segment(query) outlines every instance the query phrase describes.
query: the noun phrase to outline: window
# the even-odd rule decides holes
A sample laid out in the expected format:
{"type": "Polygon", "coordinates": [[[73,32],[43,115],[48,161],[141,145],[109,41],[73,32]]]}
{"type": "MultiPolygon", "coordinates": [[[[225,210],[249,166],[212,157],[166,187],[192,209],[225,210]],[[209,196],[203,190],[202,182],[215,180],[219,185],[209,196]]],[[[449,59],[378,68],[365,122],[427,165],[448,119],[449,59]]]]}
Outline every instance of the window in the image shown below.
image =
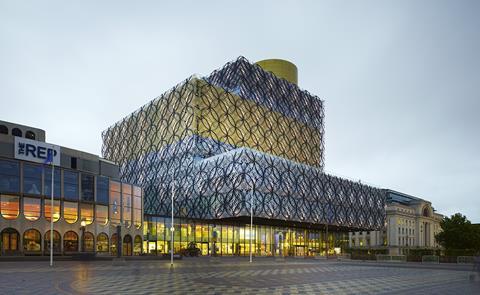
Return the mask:
{"type": "Polygon", "coordinates": [[[19,214],[19,198],[18,196],[6,195],[1,195],[0,200],[0,210],[2,217],[8,220],[13,220],[17,218],[19,214]]]}
{"type": "Polygon", "coordinates": [[[85,232],[84,235],[84,251],[89,252],[93,252],[94,250],[94,235],[90,232],[85,232]]]}
{"type": "Polygon", "coordinates": [[[77,252],[78,250],[78,236],[75,232],[71,231],[67,231],[64,235],[64,252],[77,252]]]}
{"type": "Polygon", "coordinates": [[[137,235],[134,239],[134,247],[133,252],[134,250],[134,255],[140,255],[142,251],[142,240],[141,236],[137,235]]]}
{"type": "Polygon", "coordinates": [[[41,199],[37,198],[32,198],[24,197],[23,200],[23,211],[24,215],[27,220],[34,221],[39,219],[41,215],[41,199]]]}
{"type": "Polygon", "coordinates": [[[64,198],[67,200],[72,200],[77,201],[79,196],[78,187],[78,174],[79,173],[70,171],[64,170],[64,198]]]}
{"type": "Polygon", "coordinates": [[[142,225],[142,191],[140,187],[134,186],[133,189],[133,218],[134,226],[138,229],[140,229],[142,225]]]}
{"type": "Polygon", "coordinates": [[[31,252],[40,252],[41,250],[41,235],[39,231],[35,229],[30,229],[26,231],[25,230],[23,237],[23,241],[24,251],[31,252]]]}
{"type": "MultiPolygon", "coordinates": [[[[61,251],[61,237],[59,233],[55,229],[53,232],[53,249],[54,253],[60,253],[61,251]]],[[[44,236],[44,251],[45,253],[49,253],[50,249],[50,240],[51,242],[50,230],[46,232],[44,236]]]]}
{"type": "Polygon", "coordinates": [[[128,228],[131,226],[132,216],[132,186],[128,184],[122,184],[122,199],[123,199],[122,203],[123,211],[122,209],[123,215],[123,221],[126,228],[128,228]]]}
{"type": "Polygon", "coordinates": [[[122,255],[127,256],[132,256],[132,237],[128,234],[124,236],[123,240],[123,244],[122,255]]]}
{"type": "Polygon", "coordinates": [[[66,200],[63,204],[63,212],[64,220],[68,223],[74,223],[77,221],[78,217],[78,203],[74,202],[66,202],[66,200]]]}
{"type": "Polygon", "coordinates": [[[108,206],[98,205],[96,205],[96,223],[102,225],[106,225],[108,222],[108,206]]]}
{"type": "Polygon", "coordinates": [[[20,193],[20,174],[19,163],[15,162],[0,160],[0,192],[11,193],[20,193]]]}
{"type": "Polygon", "coordinates": [[[8,128],[4,125],[0,125],[0,134],[8,134],[8,128]]]}
{"type": "Polygon", "coordinates": [[[26,130],[25,137],[29,139],[35,140],[35,133],[29,130],[27,132],[26,130]]]}
{"type": "Polygon", "coordinates": [[[117,254],[117,242],[118,242],[117,238],[117,234],[115,232],[113,235],[112,233],[110,247],[110,252],[112,256],[116,256],[117,254]]]}
{"type": "MultiPolygon", "coordinates": [[[[51,214],[52,204],[50,199],[45,199],[44,202],[44,215],[46,219],[46,220],[50,221],[51,214]]],[[[59,220],[60,218],[60,201],[58,200],[54,200],[53,205],[53,221],[55,222],[59,220]]]]}
{"type": "Polygon", "coordinates": [[[36,195],[40,195],[42,190],[42,170],[43,170],[42,166],[32,165],[24,163],[23,168],[23,192],[26,194],[36,195]]]}
{"type": "Polygon", "coordinates": [[[118,225],[120,224],[121,210],[121,203],[120,186],[120,182],[110,181],[110,220],[112,225],[118,225]]]}
{"type": "Polygon", "coordinates": [[[82,173],[81,178],[81,192],[82,190],[81,197],[82,201],[94,202],[94,177],[93,175],[85,174],[82,173]]]}
{"type": "MultiPolygon", "coordinates": [[[[58,169],[54,169],[54,198],[58,200],[61,196],[61,173],[60,169],[56,168],[58,169]]],[[[52,169],[45,169],[44,174],[44,195],[50,197],[51,195],[51,183],[52,169]]]]}
{"type": "Polygon", "coordinates": [[[12,130],[12,134],[13,136],[22,137],[22,131],[18,128],[13,128],[12,130]]]}
{"type": "Polygon", "coordinates": [[[108,244],[109,246],[108,238],[107,234],[103,233],[99,233],[97,237],[97,242],[96,249],[97,247],[97,252],[108,252],[108,244]]]}
{"type": "Polygon", "coordinates": [[[93,215],[94,211],[93,208],[93,204],[81,204],[80,207],[80,212],[81,220],[84,220],[86,223],[87,226],[93,222],[93,215]]]}
{"type": "Polygon", "coordinates": [[[97,177],[97,195],[96,202],[105,205],[107,205],[109,200],[109,179],[105,177],[99,177],[101,176],[97,177]]]}
{"type": "Polygon", "coordinates": [[[71,168],[73,169],[77,169],[77,158],[75,157],[71,157],[71,168]]]}

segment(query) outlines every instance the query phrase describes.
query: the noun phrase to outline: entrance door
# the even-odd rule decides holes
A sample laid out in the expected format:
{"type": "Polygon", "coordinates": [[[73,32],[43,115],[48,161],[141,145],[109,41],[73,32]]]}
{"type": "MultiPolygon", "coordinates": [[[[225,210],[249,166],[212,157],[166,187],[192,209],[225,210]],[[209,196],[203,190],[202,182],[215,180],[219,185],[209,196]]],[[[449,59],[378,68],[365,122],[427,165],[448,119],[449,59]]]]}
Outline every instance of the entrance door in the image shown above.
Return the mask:
{"type": "Polygon", "coordinates": [[[200,243],[201,247],[200,248],[202,257],[203,256],[207,256],[208,254],[208,243],[204,242],[205,243],[200,243]]]}
{"type": "Polygon", "coordinates": [[[19,247],[18,243],[19,239],[19,234],[15,229],[11,228],[6,228],[8,229],[3,230],[1,236],[2,234],[2,249],[1,249],[3,254],[12,254],[17,251],[18,251],[19,247]]]}
{"type": "Polygon", "coordinates": [[[305,246],[295,246],[295,256],[304,256],[305,254],[305,246]]]}

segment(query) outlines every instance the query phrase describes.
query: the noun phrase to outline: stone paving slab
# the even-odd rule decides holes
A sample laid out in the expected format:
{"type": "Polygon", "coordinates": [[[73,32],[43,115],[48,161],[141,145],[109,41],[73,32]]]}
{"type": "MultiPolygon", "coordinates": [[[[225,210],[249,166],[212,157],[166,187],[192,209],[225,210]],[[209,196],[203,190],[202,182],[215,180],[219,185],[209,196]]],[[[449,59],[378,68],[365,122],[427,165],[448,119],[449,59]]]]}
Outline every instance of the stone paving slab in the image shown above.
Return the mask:
{"type": "Polygon", "coordinates": [[[369,263],[357,263],[349,264],[335,261],[315,260],[287,260],[283,262],[277,262],[273,259],[259,259],[251,264],[245,259],[223,259],[213,262],[206,259],[187,259],[175,262],[173,270],[167,261],[129,261],[123,266],[114,266],[112,262],[102,261],[84,262],[58,261],[53,268],[48,267],[48,262],[16,262],[0,263],[0,294],[164,294],[480,294],[480,282],[471,282],[469,278],[471,271],[458,269],[454,270],[447,269],[423,268],[405,264],[400,267],[384,265],[379,266],[369,263]]]}

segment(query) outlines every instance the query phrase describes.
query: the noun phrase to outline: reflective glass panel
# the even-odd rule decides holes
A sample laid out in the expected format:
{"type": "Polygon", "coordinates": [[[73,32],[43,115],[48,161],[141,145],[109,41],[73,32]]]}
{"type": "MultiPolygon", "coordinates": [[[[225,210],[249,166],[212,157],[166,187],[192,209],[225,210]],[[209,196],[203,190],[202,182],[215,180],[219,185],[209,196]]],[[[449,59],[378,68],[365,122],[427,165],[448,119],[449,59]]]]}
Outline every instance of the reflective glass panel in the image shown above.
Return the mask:
{"type": "Polygon", "coordinates": [[[82,173],[81,176],[81,188],[82,194],[81,192],[82,198],[81,196],[82,201],[94,202],[94,176],[89,174],[86,174],[82,173]]]}
{"type": "Polygon", "coordinates": [[[98,205],[96,205],[96,223],[102,225],[106,225],[108,222],[108,206],[98,205]]]}
{"type": "Polygon", "coordinates": [[[121,210],[121,200],[120,187],[120,183],[114,181],[110,181],[110,220],[112,225],[116,225],[120,224],[121,210]]]}
{"type": "Polygon", "coordinates": [[[123,220],[124,224],[127,228],[131,226],[132,214],[132,186],[127,184],[122,184],[122,193],[123,203],[122,201],[123,209],[123,220]]]}
{"type": "Polygon", "coordinates": [[[0,192],[11,193],[20,193],[20,174],[19,163],[10,161],[0,160],[0,192]]]}
{"type": "Polygon", "coordinates": [[[1,195],[0,202],[0,209],[2,217],[8,220],[13,220],[17,218],[19,214],[19,197],[17,196],[5,195],[1,195]]]}
{"type": "Polygon", "coordinates": [[[98,176],[97,179],[97,193],[96,202],[102,204],[107,205],[109,200],[109,179],[106,177],[102,177],[98,176]]]}
{"type": "Polygon", "coordinates": [[[74,202],[64,202],[63,205],[63,210],[64,220],[68,223],[74,223],[77,221],[78,217],[78,203],[74,202]]]}
{"type": "Polygon", "coordinates": [[[93,218],[94,213],[93,204],[81,204],[80,206],[80,210],[81,220],[84,220],[86,223],[86,225],[92,224],[94,216],[93,218]]]}
{"type": "Polygon", "coordinates": [[[24,163],[23,166],[23,193],[25,194],[40,195],[42,192],[42,170],[43,170],[42,166],[28,164],[24,163]]]}
{"type": "MultiPolygon", "coordinates": [[[[59,220],[60,218],[60,201],[58,200],[54,200],[53,209],[54,214],[53,215],[54,219],[52,220],[55,222],[59,220]]],[[[51,200],[49,199],[45,199],[44,202],[44,212],[45,218],[49,221],[50,221],[51,211],[51,200]]]]}
{"type": "Polygon", "coordinates": [[[64,176],[63,174],[64,180],[64,198],[67,200],[78,200],[79,195],[78,188],[78,173],[72,171],[64,170],[64,176]]]}
{"type": "MultiPolygon", "coordinates": [[[[61,196],[61,170],[58,168],[54,168],[54,198],[59,199],[61,196]]],[[[44,170],[44,195],[50,197],[51,195],[51,189],[50,191],[51,185],[51,179],[52,171],[49,167],[44,170]]]]}
{"type": "Polygon", "coordinates": [[[23,209],[24,215],[27,220],[34,221],[39,219],[41,214],[41,199],[37,198],[32,198],[24,197],[23,200],[23,209]]]}

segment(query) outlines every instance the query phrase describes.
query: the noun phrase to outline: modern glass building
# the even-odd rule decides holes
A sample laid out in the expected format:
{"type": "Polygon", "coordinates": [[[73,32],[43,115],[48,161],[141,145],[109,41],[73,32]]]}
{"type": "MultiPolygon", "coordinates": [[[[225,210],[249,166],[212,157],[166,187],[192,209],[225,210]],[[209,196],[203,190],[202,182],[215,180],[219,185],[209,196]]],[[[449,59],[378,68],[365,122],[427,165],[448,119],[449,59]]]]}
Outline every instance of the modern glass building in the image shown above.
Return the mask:
{"type": "Polygon", "coordinates": [[[119,181],[119,168],[116,164],[91,154],[63,147],[52,145],[45,142],[45,131],[40,129],[7,122],[0,120],[0,255],[50,255],[50,222],[53,217],[54,230],[53,246],[55,255],[67,255],[82,252],[89,252],[101,255],[117,255],[117,241],[121,239],[123,255],[141,254],[142,246],[143,220],[142,189],[138,186],[119,181]],[[52,165],[44,165],[48,149],[52,149],[55,153],[53,175],[53,211],[51,202],[52,182],[52,165]],[[122,228],[120,238],[117,233],[118,224],[122,228]]]}
{"type": "Polygon", "coordinates": [[[172,193],[174,198],[175,232],[175,245],[176,252],[194,241],[204,254],[213,252],[224,255],[248,255],[252,242],[254,255],[309,255],[337,251],[348,244],[348,231],[380,229],[385,224],[385,193],[379,189],[324,173],[324,109],[322,100],[297,86],[296,67],[291,63],[279,60],[263,61],[256,65],[241,57],[206,77],[191,77],[112,126],[103,133],[103,157],[119,164],[121,180],[144,187],[144,251],[150,253],[166,253],[170,247],[169,219],[172,193]],[[249,223],[252,210],[255,226],[251,231],[249,223]]]}

